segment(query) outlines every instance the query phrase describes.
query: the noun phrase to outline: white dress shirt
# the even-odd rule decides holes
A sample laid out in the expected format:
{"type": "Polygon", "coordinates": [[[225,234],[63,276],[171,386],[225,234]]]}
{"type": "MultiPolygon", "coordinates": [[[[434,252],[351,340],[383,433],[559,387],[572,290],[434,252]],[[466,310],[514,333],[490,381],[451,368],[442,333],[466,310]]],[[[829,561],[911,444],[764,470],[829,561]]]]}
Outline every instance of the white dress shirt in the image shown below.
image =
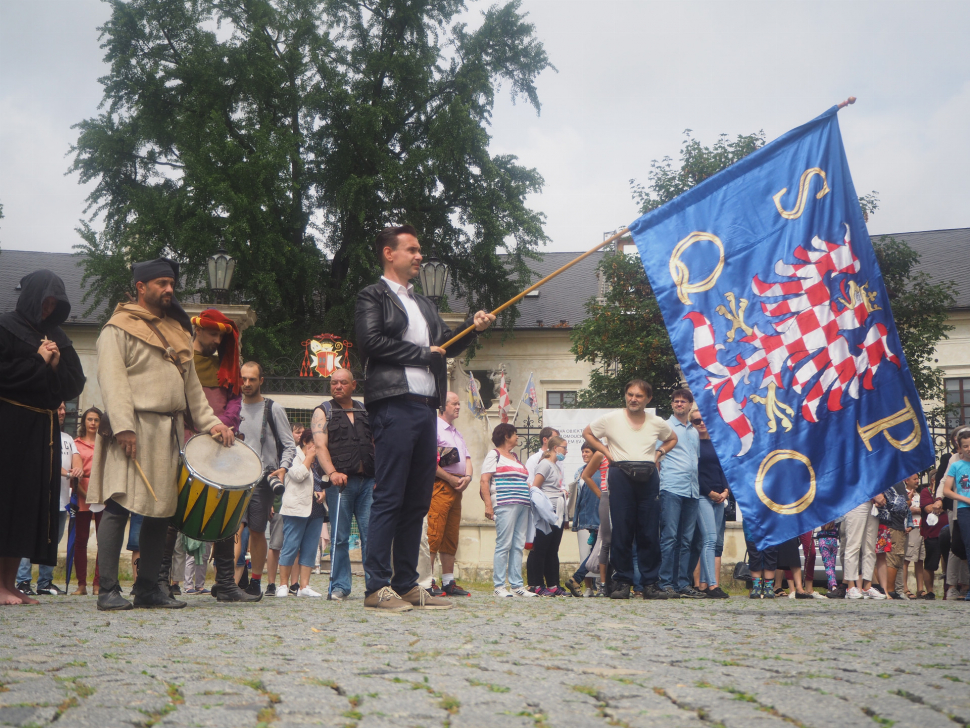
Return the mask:
{"type": "MultiPolygon", "coordinates": [[[[413,285],[409,283],[406,287],[383,276],[382,278],[398,298],[408,317],[408,326],[403,335],[403,340],[425,348],[430,348],[431,344],[428,324],[420,310],[413,295],[413,285]]],[[[425,396],[436,396],[435,378],[428,367],[404,366],[410,393],[425,396]]]]}

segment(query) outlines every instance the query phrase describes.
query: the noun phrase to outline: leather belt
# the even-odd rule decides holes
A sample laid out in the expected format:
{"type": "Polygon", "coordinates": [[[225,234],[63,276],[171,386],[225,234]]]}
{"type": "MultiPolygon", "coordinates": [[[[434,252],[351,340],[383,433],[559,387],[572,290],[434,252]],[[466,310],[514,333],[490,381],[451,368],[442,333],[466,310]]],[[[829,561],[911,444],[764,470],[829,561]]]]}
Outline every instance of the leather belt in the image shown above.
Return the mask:
{"type": "Polygon", "coordinates": [[[417,402],[428,406],[434,408],[438,407],[437,397],[426,396],[409,393],[401,396],[406,400],[409,401],[417,402]]]}

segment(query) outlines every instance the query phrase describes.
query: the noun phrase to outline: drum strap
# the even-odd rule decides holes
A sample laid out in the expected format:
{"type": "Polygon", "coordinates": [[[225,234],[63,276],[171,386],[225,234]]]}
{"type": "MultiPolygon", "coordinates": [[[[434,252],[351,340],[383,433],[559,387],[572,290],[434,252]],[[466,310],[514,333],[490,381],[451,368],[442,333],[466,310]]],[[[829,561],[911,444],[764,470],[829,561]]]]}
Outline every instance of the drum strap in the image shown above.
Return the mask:
{"type": "Polygon", "coordinates": [[[186,372],[170,344],[158,328],[150,320],[143,319],[162,344],[165,349],[165,357],[174,364],[179,372],[180,376],[184,379],[186,372]]]}
{"type": "MultiPolygon", "coordinates": [[[[161,332],[151,321],[144,319],[144,321],[158,338],[165,349],[165,358],[172,362],[177,369],[184,383],[186,372],[174,350],[161,332]]],[[[177,413],[171,413],[172,421],[172,431],[177,451],[182,449],[178,436],[177,413]]],[[[192,430],[196,430],[186,398],[186,405],[184,409],[184,418],[185,426],[192,430]]]]}

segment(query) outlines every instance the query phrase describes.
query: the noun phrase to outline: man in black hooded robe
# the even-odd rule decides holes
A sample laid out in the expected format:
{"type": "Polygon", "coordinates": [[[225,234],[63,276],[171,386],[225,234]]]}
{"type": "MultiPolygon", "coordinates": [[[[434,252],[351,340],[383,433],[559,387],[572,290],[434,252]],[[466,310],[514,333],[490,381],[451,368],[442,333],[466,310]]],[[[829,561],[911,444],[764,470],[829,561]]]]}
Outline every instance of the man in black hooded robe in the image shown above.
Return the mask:
{"type": "Polygon", "coordinates": [[[56,565],[60,499],[60,430],[57,413],[60,402],[75,399],[83,390],[85,379],[80,361],[71,341],[59,326],[68,318],[71,308],[62,279],[50,271],[40,270],[24,276],[15,311],[0,315],[0,605],[38,603],[15,589],[16,572],[22,557],[43,565],[56,565]]]}

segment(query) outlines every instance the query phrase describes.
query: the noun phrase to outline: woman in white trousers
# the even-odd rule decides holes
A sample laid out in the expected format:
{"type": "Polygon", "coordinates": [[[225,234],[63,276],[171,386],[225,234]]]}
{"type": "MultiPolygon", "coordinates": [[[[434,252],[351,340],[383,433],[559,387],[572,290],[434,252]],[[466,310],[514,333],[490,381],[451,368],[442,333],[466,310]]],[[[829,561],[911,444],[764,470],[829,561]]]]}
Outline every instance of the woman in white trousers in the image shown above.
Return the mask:
{"type": "Polygon", "coordinates": [[[875,549],[879,523],[877,517],[872,514],[873,501],[867,500],[847,513],[843,519],[840,536],[842,549],[843,571],[843,581],[847,588],[846,599],[873,598],[886,598],[870,585],[876,560],[875,549]]]}

